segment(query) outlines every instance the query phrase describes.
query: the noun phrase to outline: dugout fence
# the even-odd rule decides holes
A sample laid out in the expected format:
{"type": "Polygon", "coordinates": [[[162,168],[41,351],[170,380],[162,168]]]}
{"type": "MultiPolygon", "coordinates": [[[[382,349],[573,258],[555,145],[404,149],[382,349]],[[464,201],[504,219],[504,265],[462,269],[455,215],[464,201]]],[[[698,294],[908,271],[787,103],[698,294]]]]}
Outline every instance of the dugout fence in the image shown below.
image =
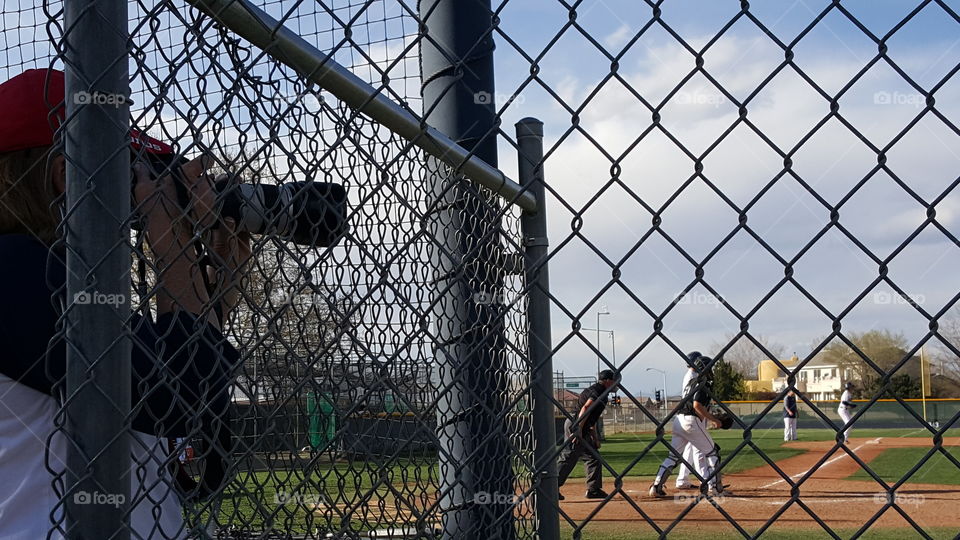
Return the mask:
{"type": "Polygon", "coordinates": [[[831,538],[841,530],[804,497],[810,476],[834,454],[847,456],[872,477],[884,499],[844,532],[859,537],[892,515],[924,538],[933,527],[896,499],[907,481],[885,481],[843,443],[834,403],[800,397],[801,426],[835,429],[837,441],[807,475],[783,470],[749,434],[778,422],[785,390],[766,403],[720,403],[746,435],[724,453],[720,471],[741,453],[759,454],[790,494],[759,521],[716,497],[684,497],[669,515],[636,495],[641,462],[668,447],[670,425],[684,403],[653,410],[624,384],[621,407],[607,410],[607,432],[654,431],[657,440],[616,465],[599,453],[610,494],[597,500],[560,503],[556,463],[574,396],[555,394],[554,363],[582,361],[646,383],[652,355],[684,361],[689,331],[674,321],[725,318],[731,331],[710,354],[722,358],[742,339],[774,362],[792,386],[800,370],[837,342],[850,350],[841,360],[881,385],[876,395],[860,396],[856,426],[915,428],[928,448],[911,473],[937,456],[960,468],[947,443],[960,418],[955,402],[917,402],[879,399],[925,345],[939,347],[947,358],[960,357],[956,334],[946,330],[960,295],[953,290],[936,302],[921,302],[890,270],[927,233],[952,249],[960,246],[949,218],[958,177],[921,189],[888,161],[921,121],[936,122],[939,135],[920,135],[920,146],[941,136],[960,136],[951,102],[960,64],[942,59],[935,75],[913,73],[922,60],[892,57],[897,34],[928,10],[960,26],[956,8],[943,0],[918,1],[880,34],[842,2],[825,2],[786,37],[746,1],[704,35],[690,36],[666,14],[672,2],[547,2],[561,14],[555,28],[521,31],[509,21],[531,20],[531,4],[516,0],[136,0],[5,2],[3,80],[29,69],[63,70],[66,101],[55,150],[65,157],[66,185],[59,242],[68,272],[53,296],[64,300],[54,341],[66,349],[66,375],[55,383],[58,410],[50,438],[65,440],[66,463],[48,463],[58,503],[49,514],[51,535],[79,538],[590,538],[612,508],[643,526],[638,536],[664,537],[693,523],[696,510],[710,507],[719,526],[747,537],[761,537],[795,511],[831,538]],[[131,197],[130,166],[149,152],[142,144],[131,153],[131,130],[172,145],[176,156],[210,155],[210,172],[266,195],[239,200],[228,183],[217,187],[213,209],[187,205],[175,191],[155,196],[179,213],[168,230],[186,239],[173,260],[187,263],[195,290],[172,293],[171,260],[164,259],[144,201],[131,197]],[[847,96],[880,64],[922,100],[889,137],[877,142],[868,117],[844,117],[847,96]],[[875,249],[869,232],[849,225],[846,215],[868,214],[851,202],[880,174],[924,215],[887,253],[875,249]],[[808,303],[823,333],[795,365],[785,366],[753,331],[785,304],[808,303]],[[848,336],[847,320],[868,299],[907,310],[923,326],[893,352],[869,349],[848,336]],[[841,187],[819,185],[799,164],[828,128],[859,141],[870,165],[841,187]],[[830,234],[870,266],[851,298],[827,298],[802,262],[830,234]],[[837,18],[872,51],[851,73],[814,69],[795,58],[805,38],[837,18]],[[786,244],[761,225],[764,198],[789,183],[822,219],[786,244]],[[784,143],[783,124],[756,119],[775,98],[765,94],[783,75],[814,96],[816,119],[784,143]],[[241,205],[250,224],[296,227],[251,236],[251,258],[241,266],[218,253],[213,234],[228,226],[214,217],[228,204],[241,205]],[[714,266],[728,246],[748,241],[762,254],[748,300],[726,299],[726,272],[714,266]],[[759,50],[775,58],[742,81],[709,60],[728,35],[746,27],[754,36],[739,61],[759,50]],[[608,297],[642,319],[637,341],[608,354],[599,337],[608,297]],[[679,215],[703,216],[707,207],[682,208],[683,197],[696,190],[732,218],[684,234],[664,225],[679,215]],[[724,184],[729,168],[710,161],[717,154],[744,160],[742,149],[773,156],[751,186],[724,184]],[[136,325],[166,320],[172,303],[186,338],[176,351],[143,343],[136,325]],[[683,58],[655,78],[625,72],[651,59],[630,56],[638,50],[683,58]],[[592,228],[607,206],[629,205],[634,221],[592,228]],[[153,393],[181,392],[193,375],[197,394],[151,409],[153,393]],[[239,353],[230,365],[201,368],[209,348],[239,353]],[[590,53],[573,73],[552,56],[557,49],[590,53]],[[153,361],[148,377],[129,362],[142,348],[153,361]],[[655,243],[668,250],[683,278],[648,248],[655,243]],[[88,493],[114,494],[121,504],[89,504],[88,493]],[[84,295],[122,299],[117,303],[77,302],[84,295]],[[551,288],[548,267],[564,274],[563,286],[551,288]],[[681,131],[675,118],[698,119],[696,130],[681,131]],[[596,23],[623,19],[601,39],[596,23]],[[607,124],[622,116],[639,120],[628,129],[607,124]],[[652,163],[672,160],[682,165],[654,172],[652,163]],[[670,44],[644,43],[653,34],[670,44]]]}

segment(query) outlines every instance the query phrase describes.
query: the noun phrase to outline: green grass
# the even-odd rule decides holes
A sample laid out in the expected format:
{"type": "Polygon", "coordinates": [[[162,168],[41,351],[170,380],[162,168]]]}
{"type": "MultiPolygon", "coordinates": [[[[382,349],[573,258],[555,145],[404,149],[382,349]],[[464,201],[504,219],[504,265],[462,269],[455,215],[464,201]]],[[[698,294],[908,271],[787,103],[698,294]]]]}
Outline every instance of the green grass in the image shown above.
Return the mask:
{"type": "MultiPolygon", "coordinates": [[[[893,483],[898,481],[925,456],[930,448],[891,448],[884,451],[867,465],[886,482],[893,483]]],[[[922,483],[956,485],[960,485],[960,469],[943,455],[937,452],[919,469],[908,479],[908,483],[922,483]]],[[[855,480],[872,480],[871,476],[864,470],[859,470],[848,478],[855,480]]],[[[960,460],[960,448],[956,447],[946,448],[955,459],[960,460]]]]}
{"type": "MultiPolygon", "coordinates": [[[[422,456],[414,460],[402,459],[387,465],[364,461],[316,465],[310,472],[294,467],[268,472],[246,472],[236,477],[226,492],[220,512],[221,522],[246,525],[257,530],[274,529],[296,533],[305,533],[324,526],[339,528],[348,525],[353,531],[377,528],[378,512],[375,501],[391,501],[395,497],[388,486],[413,497],[431,491],[438,482],[435,458],[422,456]],[[362,494],[368,494],[371,505],[365,517],[362,510],[351,516],[339,516],[336,511],[315,514],[299,503],[278,503],[278,493],[299,494],[306,503],[319,498],[330,503],[355,503],[362,494]]],[[[601,449],[601,454],[613,470],[628,477],[652,477],[669,451],[664,444],[658,443],[637,463],[630,468],[631,462],[657,437],[652,433],[610,435],[601,449]]],[[[924,449],[903,448],[886,451],[873,462],[888,481],[897,479],[923,455],[924,449]]],[[[751,431],[749,438],[771,461],[779,461],[799,454],[804,451],[783,446],[782,431],[777,429],[751,431]]],[[[583,536],[584,540],[614,540],[656,537],[653,533],[638,536],[638,531],[649,530],[638,523],[637,528],[607,527],[603,522],[589,523],[583,536]]],[[[939,455],[917,473],[914,481],[922,482],[921,477],[937,478],[937,483],[960,484],[960,470],[944,471],[951,463],[939,455]]],[[[746,445],[723,469],[730,473],[762,466],[766,463],[755,450],[746,445]]],[[[721,445],[724,458],[731,455],[734,448],[744,440],[745,432],[733,429],[728,431],[711,431],[715,441],[721,445]]],[[[923,436],[923,432],[907,429],[856,430],[853,437],[861,438],[923,436]]],[[[833,441],[837,436],[830,429],[808,429],[799,431],[800,441],[833,441]]],[[[807,531],[801,536],[791,536],[792,532],[774,530],[762,538],[799,538],[818,537],[816,531],[807,531]]],[[[704,538],[704,532],[689,532],[680,528],[669,538],[704,538]]],[[[865,538],[902,538],[897,534],[869,533],[865,538]]],[[[570,477],[582,479],[584,472],[582,466],[577,466],[570,477]]],[[[710,538],[739,538],[710,531],[710,538]]],[[[866,472],[850,478],[867,478],[866,472]]],[[[669,443],[669,431],[664,438],[669,443]]],[[[603,476],[610,478],[609,470],[603,476]]]]}
{"type": "MultiPolygon", "coordinates": [[[[655,475],[659,466],[669,453],[665,445],[659,444],[652,447],[636,465],[628,469],[633,460],[656,438],[654,433],[618,434],[608,436],[600,451],[603,458],[619,474],[626,472],[626,476],[651,477],[655,475]]],[[[803,450],[785,447],[781,429],[759,429],[749,433],[750,441],[772,461],[777,461],[801,454],[803,450]]],[[[748,445],[742,448],[723,469],[727,474],[764,466],[766,462],[755,449],[748,445]]],[[[721,454],[725,460],[743,440],[746,434],[740,429],[712,430],[711,435],[721,447],[721,454]]],[[[854,431],[853,436],[859,438],[923,437],[926,433],[913,429],[866,429],[854,431]]],[[[834,441],[837,436],[835,431],[828,429],[806,429],[799,432],[799,441],[834,441]]],[[[585,474],[582,467],[576,467],[570,478],[582,478],[585,474]]],[[[671,436],[668,431],[663,437],[668,444],[671,436]]]]}
{"type": "MultiPolygon", "coordinates": [[[[667,446],[661,443],[655,445],[631,468],[630,464],[657,438],[652,432],[641,434],[619,434],[608,436],[600,449],[601,457],[619,474],[628,476],[649,477],[655,476],[658,468],[669,453],[667,446]]],[[[782,447],[782,433],[765,431],[751,433],[751,440],[771,461],[777,461],[803,453],[803,450],[782,447]]],[[[766,463],[757,451],[749,446],[744,446],[723,469],[727,474],[762,466],[766,463]]],[[[716,443],[720,445],[723,459],[727,459],[738,445],[743,442],[743,432],[731,429],[727,431],[714,431],[712,435],[716,443]]],[[[582,478],[585,474],[582,467],[577,467],[571,474],[571,478],[582,478]]],[[[668,433],[664,435],[665,442],[669,444],[671,437],[668,433]]]]}
{"type": "Polygon", "coordinates": [[[420,494],[427,490],[419,486],[438,484],[436,465],[421,458],[414,462],[401,459],[388,466],[367,462],[327,464],[316,466],[309,472],[297,469],[269,471],[247,472],[238,475],[225,490],[219,515],[221,523],[243,524],[256,530],[275,529],[293,533],[305,533],[327,526],[337,529],[348,526],[355,531],[378,528],[376,501],[392,500],[394,496],[389,486],[404,494],[420,494]],[[342,515],[344,504],[357,506],[363,494],[370,502],[370,508],[357,507],[352,515],[342,515]],[[340,506],[341,510],[331,509],[315,513],[309,509],[315,502],[327,507],[340,506]]]}

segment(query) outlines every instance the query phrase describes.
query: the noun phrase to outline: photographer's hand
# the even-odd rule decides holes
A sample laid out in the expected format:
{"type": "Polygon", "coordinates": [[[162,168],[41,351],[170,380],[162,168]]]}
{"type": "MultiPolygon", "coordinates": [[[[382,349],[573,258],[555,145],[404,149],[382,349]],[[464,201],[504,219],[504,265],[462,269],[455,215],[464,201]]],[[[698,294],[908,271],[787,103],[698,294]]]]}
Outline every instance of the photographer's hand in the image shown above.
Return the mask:
{"type": "Polygon", "coordinates": [[[145,216],[147,239],[151,249],[157,278],[157,311],[161,314],[182,310],[204,318],[219,329],[219,323],[216,314],[211,308],[197,254],[192,244],[195,228],[211,223],[214,215],[214,191],[204,173],[211,160],[204,155],[182,166],[182,171],[191,195],[191,202],[187,211],[182,210],[178,204],[175,185],[170,175],[154,178],[146,164],[137,161],[134,166],[136,180],[134,195],[141,214],[145,216]]]}
{"type": "Polygon", "coordinates": [[[235,221],[231,218],[225,218],[219,228],[213,230],[207,246],[210,246],[212,265],[207,270],[210,282],[214,285],[213,297],[221,302],[223,320],[226,321],[230,312],[238,304],[251,256],[250,234],[246,232],[237,232],[235,221]]]}

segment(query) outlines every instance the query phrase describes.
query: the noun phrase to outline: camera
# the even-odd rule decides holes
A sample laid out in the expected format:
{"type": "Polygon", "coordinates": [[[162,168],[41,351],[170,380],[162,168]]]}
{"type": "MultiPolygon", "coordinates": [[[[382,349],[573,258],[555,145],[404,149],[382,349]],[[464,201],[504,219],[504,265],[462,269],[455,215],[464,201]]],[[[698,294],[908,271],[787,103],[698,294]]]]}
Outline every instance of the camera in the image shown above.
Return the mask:
{"type": "MultiPolygon", "coordinates": [[[[302,245],[317,247],[335,246],[347,231],[346,221],[347,205],[346,191],[342,185],[333,183],[302,181],[284,183],[279,185],[234,183],[227,179],[214,183],[217,202],[217,212],[220,218],[231,218],[236,222],[237,230],[254,234],[272,236],[302,245]]],[[[191,199],[179,168],[188,161],[172,153],[159,153],[145,152],[138,155],[146,159],[152,170],[151,174],[157,177],[169,174],[173,177],[179,206],[184,209],[191,199]]]]}

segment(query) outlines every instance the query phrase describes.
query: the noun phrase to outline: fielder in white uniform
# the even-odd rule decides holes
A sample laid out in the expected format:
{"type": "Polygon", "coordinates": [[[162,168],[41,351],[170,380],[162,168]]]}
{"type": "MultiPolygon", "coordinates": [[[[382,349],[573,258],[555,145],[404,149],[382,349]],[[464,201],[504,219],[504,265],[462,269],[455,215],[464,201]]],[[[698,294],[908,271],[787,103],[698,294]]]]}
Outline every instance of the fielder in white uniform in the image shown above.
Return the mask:
{"type": "Polygon", "coordinates": [[[678,455],[682,455],[687,445],[692,445],[699,453],[694,464],[708,483],[707,487],[711,496],[726,495],[719,474],[714,474],[719,460],[719,449],[707,431],[707,421],[712,422],[716,428],[721,426],[721,421],[709,411],[712,380],[711,359],[695,352],[688,355],[691,364],[695,365],[698,376],[694,377],[684,389],[685,402],[679,414],[674,417],[672,427],[672,450],[660,467],[653,484],[648,491],[651,497],[666,497],[664,485],[678,461],[678,455]]]}
{"type": "Polygon", "coordinates": [[[848,440],[852,426],[848,425],[853,415],[853,410],[857,405],[852,402],[852,391],[854,387],[853,383],[847,382],[844,386],[844,390],[841,396],[838,411],[839,416],[846,426],[847,426],[843,433],[845,444],[848,440]]]}

